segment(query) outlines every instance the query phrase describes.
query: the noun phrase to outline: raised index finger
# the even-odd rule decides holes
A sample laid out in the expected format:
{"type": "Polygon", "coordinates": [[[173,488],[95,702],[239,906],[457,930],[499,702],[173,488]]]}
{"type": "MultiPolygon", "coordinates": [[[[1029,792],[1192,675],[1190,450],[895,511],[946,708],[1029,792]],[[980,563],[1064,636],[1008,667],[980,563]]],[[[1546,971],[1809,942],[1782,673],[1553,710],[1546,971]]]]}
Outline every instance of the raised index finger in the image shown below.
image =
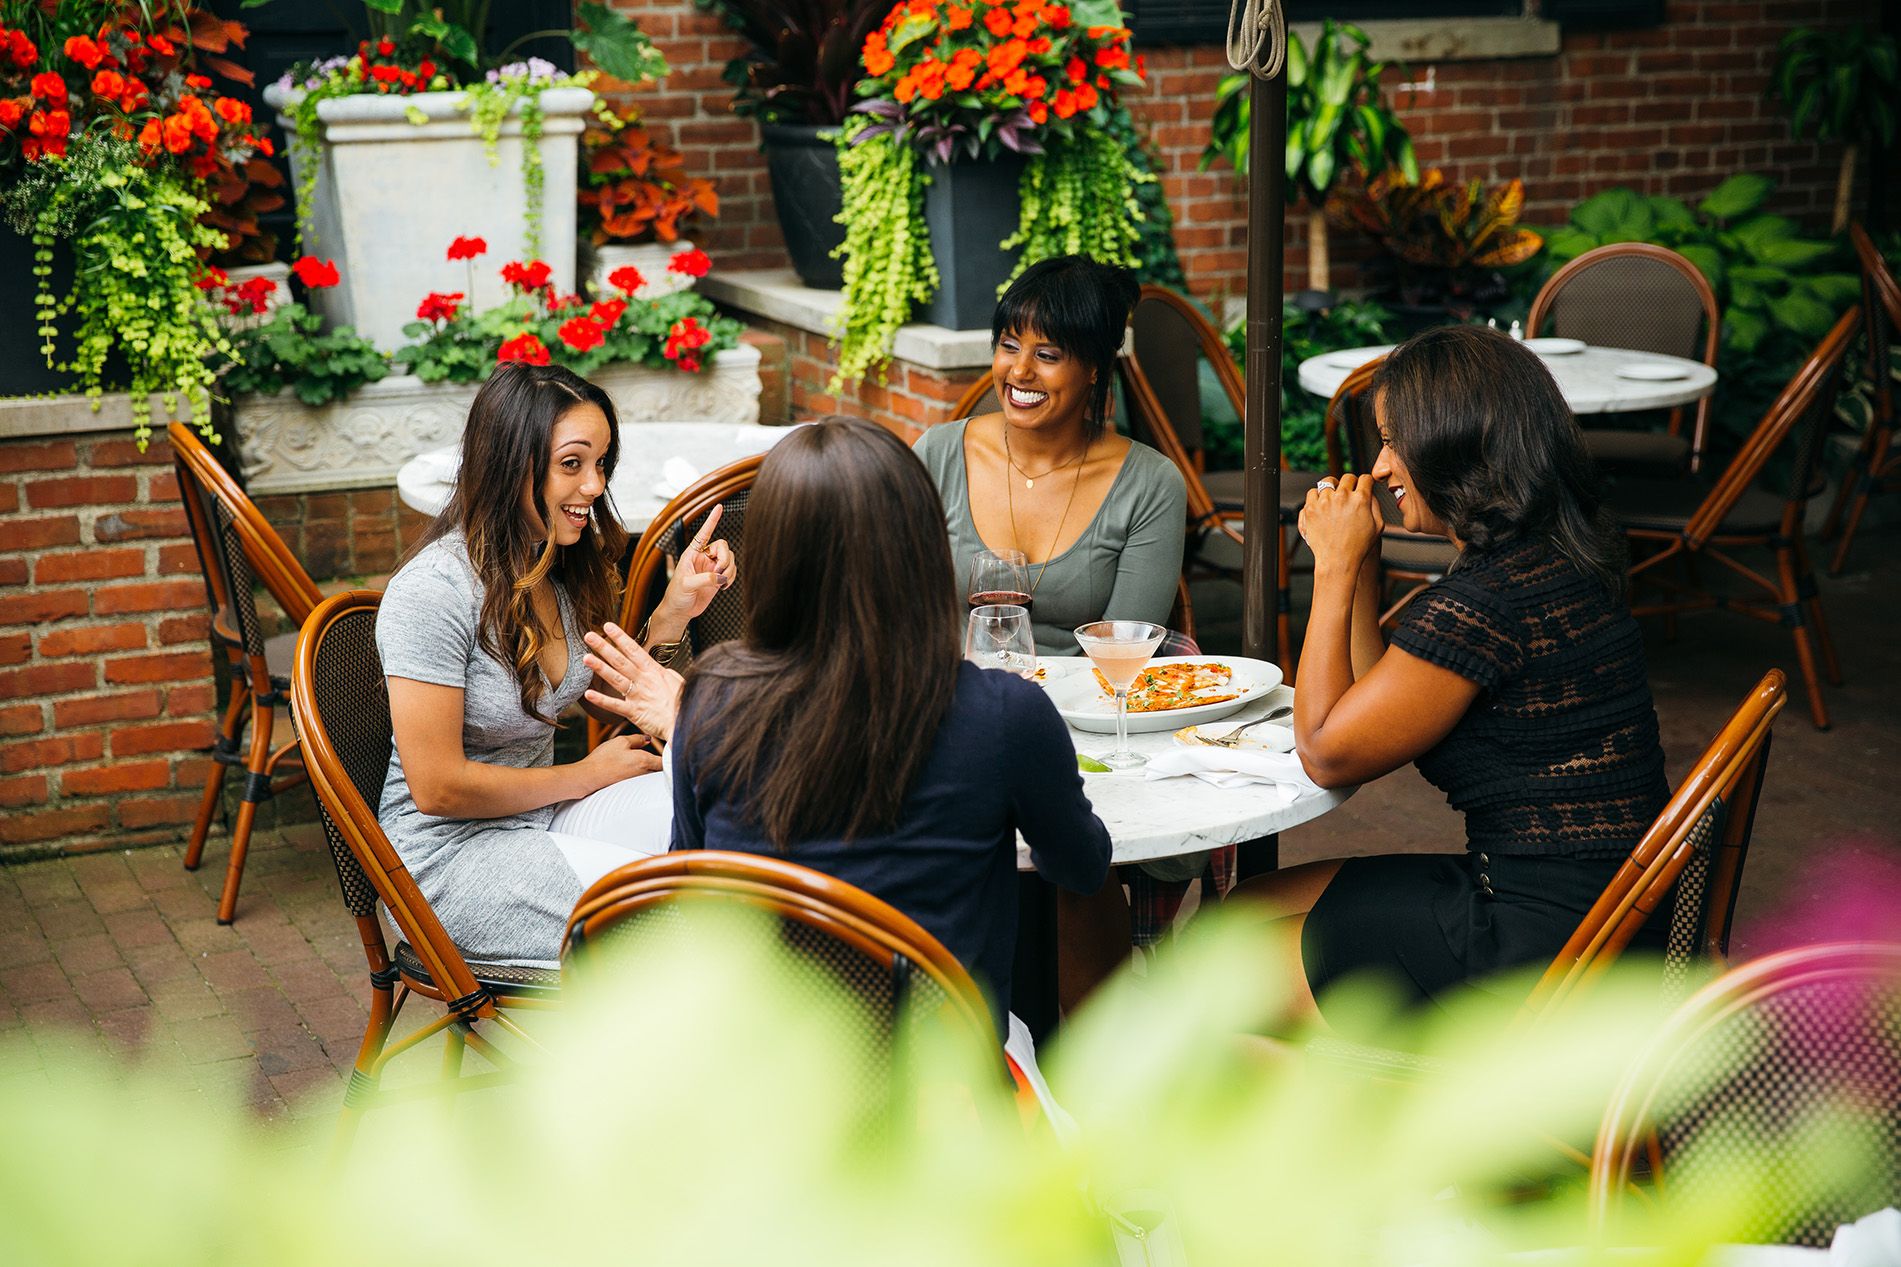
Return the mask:
{"type": "Polygon", "coordinates": [[[688,548],[689,552],[700,552],[705,550],[723,513],[723,504],[716,503],[707,516],[688,548]]]}

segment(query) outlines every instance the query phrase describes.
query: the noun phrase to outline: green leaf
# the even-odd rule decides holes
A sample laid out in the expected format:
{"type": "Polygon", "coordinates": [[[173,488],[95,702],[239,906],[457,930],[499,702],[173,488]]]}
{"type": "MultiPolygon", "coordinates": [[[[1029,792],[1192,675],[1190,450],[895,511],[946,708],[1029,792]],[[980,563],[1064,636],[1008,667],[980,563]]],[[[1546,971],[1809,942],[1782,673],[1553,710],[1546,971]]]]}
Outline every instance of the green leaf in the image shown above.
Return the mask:
{"type": "Polygon", "coordinates": [[[1721,252],[1711,246],[1695,243],[1687,243],[1677,248],[1679,253],[1694,264],[1716,290],[1720,293],[1726,281],[1726,270],[1721,252]]]}
{"type": "Polygon", "coordinates": [[[587,55],[608,74],[630,84],[640,84],[663,76],[669,70],[665,58],[633,21],[602,3],[589,2],[577,5],[576,12],[585,29],[576,29],[569,33],[574,46],[587,55]]]}
{"type": "Polygon", "coordinates": [[[1752,352],[1769,332],[1767,320],[1755,313],[1732,306],[1723,311],[1722,320],[1725,343],[1741,352],[1752,352]]]}
{"type": "Polygon", "coordinates": [[[1688,206],[1680,200],[1663,196],[1646,197],[1646,205],[1651,215],[1656,231],[1680,231],[1693,230],[1696,226],[1695,218],[1688,206]]]}
{"type": "MultiPolygon", "coordinates": [[[[393,16],[402,14],[403,0],[364,0],[365,7],[378,12],[393,16]]],[[[259,0],[260,4],[267,0],[259,0]]]]}
{"type": "Polygon", "coordinates": [[[1601,245],[1594,236],[1578,228],[1566,226],[1551,231],[1546,237],[1546,248],[1552,259],[1562,263],[1601,245]]]}
{"type": "Polygon", "coordinates": [[[1817,299],[1834,307],[1839,307],[1858,300],[1861,290],[1860,278],[1856,274],[1827,273],[1805,275],[1796,279],[1796,285],[1805,290],[1817,299]]]}
{"type": "Polygon", "coordinates": [[[1316,151],[1309,155],[1307,166],[1308,179],[1315,191],[1324,194],[1331,185],[1336,167],[1336,158],[1333,150],[1329,148],[1316,151]]]}
{"type": "Polygon", "coordinates": [[[1603,192],[1585,201],[1572,210],[1571,220],[1574,225],[1604,242],[1646,240],[1654,227],[1649,209],[1644,199],[1628,188],[1618,187],[1603,192]]]}
{"type": "Polygon", "coordinates": [[[1287,38],[1284,64],[1287,83],[1291,90],[1304,86],[1307,76],[1309,64],[1306,51],[1298,36],[1289,31],[1287,38]]]}
{"type": "Polygon", "coordinates": [[[1698,205],[1698,211],[1720,220],[1728,220],[1751,211],[1758,207],[1774,187],[1774,180],[1756,173],[1737,173],[1724,181],[1698,205]]]}
{"type": "Polygon", "coordinates": [[[1077,754],[1077,766],[1080,771],[1092,773],[1110,773],[1111,767],[1093,758],[1083,754],[1077,754]]]}
{"type": "Polygon", "coordinates": [[[1784,296],[1774,305],[1773,313],[1780,324],[1810,339],[1818,338],[1827,331],[1838,315],[1831,307],[1806,294],[1796,292],[1784,296]]]}
{"type": "Polygon", "coordinates": [[[1765,242],[1756,252],[1756,258],[1763,263],[1792,268],[1797,268],[1830,255],[1834,249],[1833,243],[1806,241],[1791,239],[1779,239],[1765,242]]]}

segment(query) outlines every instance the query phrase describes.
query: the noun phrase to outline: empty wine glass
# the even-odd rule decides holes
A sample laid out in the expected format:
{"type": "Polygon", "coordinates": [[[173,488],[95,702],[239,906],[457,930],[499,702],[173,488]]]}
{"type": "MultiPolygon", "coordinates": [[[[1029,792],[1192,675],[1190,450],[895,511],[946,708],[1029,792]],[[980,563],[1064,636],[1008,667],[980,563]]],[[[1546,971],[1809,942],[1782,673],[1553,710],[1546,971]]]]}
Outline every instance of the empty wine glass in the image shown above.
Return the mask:
{"type": "Polygon", "coordinates": [[[1075,637],[1115,694],[1117,726],[1115,751],[1098,759],[1115,769],[1135,768],[1145,764],[1148,758],[1128,748],[1126,716],[1129,689],[1168,631],[1162,626],[1148,622],[1128,621],[1098,621],[1075,629],[1075,637]]]}
{"type": "Polygon", "coordinates": [[[968,600],[972,608],[994,605],[1011,605],[1029,608],[1032,600],[1028,578],[1026,558],[1022,551],[1011,549],[996,551],[981,549],[973,553],[969,575],[968,600]]]}
{"type": "Polygon", "coordinates": [[[1020,605],[991,604],[977,607],[970,614],[964,646],[964,657],[984,668],[1002,669],[1028,679],[1035,677],[1037,661],[1033,632],[1028,611],[1020,605]]]}

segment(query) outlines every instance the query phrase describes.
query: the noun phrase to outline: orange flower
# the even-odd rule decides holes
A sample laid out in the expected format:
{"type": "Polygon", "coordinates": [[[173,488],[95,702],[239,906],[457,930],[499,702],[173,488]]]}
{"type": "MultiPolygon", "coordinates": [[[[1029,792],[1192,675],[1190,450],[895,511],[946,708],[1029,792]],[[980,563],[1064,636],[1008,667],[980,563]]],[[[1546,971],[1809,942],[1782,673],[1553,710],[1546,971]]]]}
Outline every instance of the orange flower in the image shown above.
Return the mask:
{"type": "Polygon", "coordinates": [[[124,93],[126,81],[120,73],[110,70],[100,70],[93,77],[91,88],[94,95],[109,100],[115,100],[124,93]]]}
{"type": "Polygon", "coordinates": [[[1100,49],[1095,53],[1094,60],[1096,66],[1107,69],[1126,68],[1130,63],[1129,51],[1124,47],[1108,46],[1100,49]]]}
{"type": "Polygon", "coordinates": [[[11,128],[17,125],[25,113],[24,108],[17,100],[7,99],[0,99],[0,127],[11,128]]]}
{"type": "Polygon", "coordinates": [[[946,85],[952,92],[962,92],[970,87],[976,75],[976,68],[981,59],[974,54],[974,50],[962,50],[973,54],[972,60],[965,62],[961,52],[945,74],[946,85]]]}
{"type": "Polygon", "coordinates": [[[161,128],[163,146],[169,153],[180,154],[190,148],[193,139],[189,122],[182,114],[174,114],[167,117],[162,121],[161,128]]]}
{"type": "Polygon", "coordinates": [[[1068,7],[1061,5],[1049,5],[1044,10],[1044,19],[1052,30],[1061,30],[1066,28],[1070,25],[1071,17],[1068,7]]]}
{"type": "Polygon", "coordinates": [[[1013,39],[994,46],[986,56],[987,68],[990,74],[1000,79],[1006,77],[1020,65],[1027,53],[1027,47],[1022,41],[1013,39]]]}
{"type": "Polygon", "coordinates": [[[143,150],[149,153],[154,152],[160,148],[162,143],[160,125],[158,119],[154,118],[146,121],[138,135],[138,143],[143,150]]]}
{"type": "Polygon", "coordinates": [[[1010,33],[1013,25],[1011,18],[1004,10],[997,8],[986,14],[984,18],[984,24],[986,28],[993,36],[1002,37],[1010,33]]]}
{"type": "Polygon", "coordinates": [[[946,27],[948,31],[955,32],[969,28],[974,23],[974,16],[971,10],[954,4],[948,7],[946,11],[946,27]]]}
{"type": "Polygon", "coordinates": [[[214,101],[213,108],[218,116],[227,123],[237,125],[249,123],[253,117],[251,107],[246,103],[231,97],[219,97],[214,101]]]}
{"type": "Polygon", "coordinates": [[[1081,58],[1072,56],[1065,65],[1065,74],[1072,83],[1081,83],[1088,77],[1088,68],[1081,58]]]}
{"type": "Polygon", "coordinates": [[[893,89],[893,96],[899,103],[909,103],[917,94],[917,84],[914,74],[908,73],[899,79],[893,89]]]}
{"type": "Polygon", "coordinates": [[[107,50],[101,47],[99,43],[83,35],[74,35],[65,41],[64,52],[70,59],[89,70],[95,70],[107,56],[107,50]]]}
{"type": "Polygon", "coordinates": [[[1092,84],[1084,83],[1076,87],[1075,94],[1078,110],[1085,110],[1091,109],[1098,103],[1099,97],[1096,87],[1092,84]]]}
{"type": "Polygon", "coordinates": [[[1059,119],[1070,119],[1077,111],[1077,101],[1074,93],[1067,89],[1059,89],[1051,100],[1051,106],[1059,119]]]}
{"type": "Polygon", "coordinates": [[[886,38],[883,33],[874,31],[866,39],[862,53],[862,61],[868,73],[873,76],[882,76],[891,70],[895,64],[895,59],[888,49],[886,38]]]}
{"type": "Polygon", "coordinates": [[[1046,123],[1049,113],[1049,106],[1043,101],[1037,100],[1029,103],[1027,111],[1032,121],[1039,125],[1046,123]]]}

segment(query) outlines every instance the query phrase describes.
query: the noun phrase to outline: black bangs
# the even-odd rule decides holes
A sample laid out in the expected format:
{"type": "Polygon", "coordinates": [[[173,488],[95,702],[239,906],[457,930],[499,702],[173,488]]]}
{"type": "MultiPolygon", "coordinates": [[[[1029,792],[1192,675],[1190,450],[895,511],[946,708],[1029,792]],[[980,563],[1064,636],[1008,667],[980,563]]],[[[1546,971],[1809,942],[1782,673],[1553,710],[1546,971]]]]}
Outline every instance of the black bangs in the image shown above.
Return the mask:
{"type": "Polygon", "coordinates": [[[1105,412],[1116,357],[1121,349],[1128,318],[1141,292],[1132,272],[1079,254],[1054,257],[1029,266],[1009,287],[995,309],[992,331],[993,351],[1004,336],[1032,331],[1096,370],[1096,384],[1089,424],[1100,425],[1105,412]]]}

